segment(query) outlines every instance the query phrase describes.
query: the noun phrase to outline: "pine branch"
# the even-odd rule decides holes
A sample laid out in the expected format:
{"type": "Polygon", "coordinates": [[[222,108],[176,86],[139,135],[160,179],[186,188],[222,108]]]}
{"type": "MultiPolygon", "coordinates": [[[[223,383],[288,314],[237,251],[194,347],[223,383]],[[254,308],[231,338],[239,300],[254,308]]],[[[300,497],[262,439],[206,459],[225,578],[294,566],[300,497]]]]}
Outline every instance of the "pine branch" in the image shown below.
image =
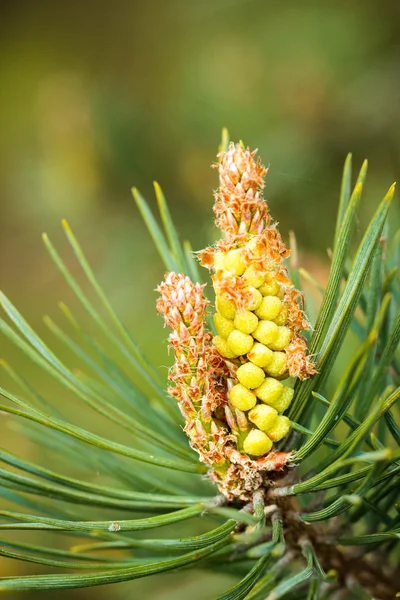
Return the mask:
{"type": "Polygon", "coordinates": [[[367,162],[363,164],[352,189],[352,156],[346,158],[339,196],[338,216],[332,246],[330,274],[326,289],[300,266],[293,232],[290,239],[291,261],[287,268],[282,259],[290,254],[271,219],[262,192],[265,169],[242,144],[232,145],[224,129],[217,166],[221,180],[214,209],[225,239],[200,254],[203,264],[212,268],[217,308],[215,325],[207,307],[214,302],[211,285],[203,296],[203,274],[189,241],[181,242],[161,186],[154,182],[158,218],[137,189],[132,190],[135,202],[167,269],[174,272],[162,286],[162,311],[173,330],[172,339],[177,361],[169,376],[177,387],[167,392],[167,383],[116,314],[67,221],[61,223],[74,257],[91,289],[87,293],[46,235],[42,237],[51,259],[85,311],[79,318],[62,302],[63,326],[44,316],[46,328],[75,361],[72,367],[39,336],[5,295],[0,296],[6,319],[0,319],[1,334],[49,378],[55,390],[53,397],[34,387],[17,366],[0,361],[10,385],[0,388],[2,417],[12,431],[14,449],[24,437],[53,460],[43,465],[0,447],[0,529],[8,533],[0,541],[0,556],[69,572],[0,578],[0,591],[73,589],[126,581],[180,568],[233,573],[237,580],[219,599],[258,600],[298,597],[310,600],[342,597],[393,599],[398,591],[400,458],[399,398],[400,394],[400,282],[399,278],[400,230],[391,239],[386,221],[394,193],[393,185],[379,204],[353,255],[350,245],[365,185],[367,162]],[[255,364],[261,358],[253,352],[253,323],[270,322],[269,330],[282,337],[254,343],[264,347],[263,356],[286,361],[286,372],[255,364]],[[307,280],[323,298],[310,335],[299,335],[308,322],[303,312],[301,282],[307,280]],[[58,538],[56,547],[36,543],[35,532],[48,531],[58,538]],[[93,432],[88,413],[108,424],[107,437],[93,432]],[[236,338],[252,344],[245,350],[228,336],[242,327],[250,332],[236,338]],[[268,379],[279,393],[262,395],[260,382],[268,379]],[[28,544],[13,537],[20,530],[33,536],[28,544]],[[147,537],[147,530],[158,528],[160,537],[147,537]],[[63,400],[67,391],[72,407],[67,411],[63,400]],[[289,371],[297,381],[281,383],[289,371]],[[90,318],[96,330],[86,328],[85,318],[90,318]],[[294,361],[289,344],[298,343],[294,361]],[[121,443],[122,432],[129,434],[129,443],[121,443]],[[228,304],[220,299],[228,293],[228,304]]]}

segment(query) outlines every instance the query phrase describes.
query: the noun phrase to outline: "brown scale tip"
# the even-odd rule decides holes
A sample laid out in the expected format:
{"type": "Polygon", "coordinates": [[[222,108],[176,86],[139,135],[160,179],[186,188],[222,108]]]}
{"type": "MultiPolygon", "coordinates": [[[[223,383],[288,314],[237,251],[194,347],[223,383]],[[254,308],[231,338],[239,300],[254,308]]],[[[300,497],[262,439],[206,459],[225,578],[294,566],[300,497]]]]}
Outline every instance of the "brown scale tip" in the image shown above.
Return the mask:
{"type": "Polygon", "coordinates": [[[261,194],[267,169],[261,163],[260,157],[255,161],[256,150],[245,149],[243,145],[230,143],[228,150],[219,154],[220,162],[213,166],[219,171],[220,187],[215,196],[214,210],[217,226],[229,237],[241,236],[251,233],[255,234],[261,232],[269,221],[268,207],[261,194]]]}

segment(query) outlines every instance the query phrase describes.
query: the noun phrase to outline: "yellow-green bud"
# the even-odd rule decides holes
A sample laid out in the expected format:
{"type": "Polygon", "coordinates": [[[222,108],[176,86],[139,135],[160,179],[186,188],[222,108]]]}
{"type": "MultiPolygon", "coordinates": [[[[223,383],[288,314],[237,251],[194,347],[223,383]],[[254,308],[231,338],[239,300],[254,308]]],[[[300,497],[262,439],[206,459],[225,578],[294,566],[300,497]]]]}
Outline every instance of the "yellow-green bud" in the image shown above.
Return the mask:
{"type": "Polygon", "coordinates": [[[240,356],[246,354],[250,350],[252,346],[254,341],[251,335],[243,333],[235,329],[231,333],[228,337],[228,344],[232,351],[236,356],[240,356]]]}
{"type": "MultiPolygon", "coordinates": [[[[266,403],[276,409],[279,413],[283,413],[290,405],[292,401],[294,394],[294,390],[288,387],[281,384],[283,388],[279,397],[278,398],[270,400],[266,403]]],[[[257,394],[257,389],[256,392],[257,394]]]]}
{"type": "Polygon", "coordinates": [[[268,374],[274,377],[280,376],[284,374],[286,370],[287,358],[285,352],[274,352],[273,357],[269,364],[267,365],[266,370],[268,374]]]}
{"type": "Polygon", "coordinates": [[[236,308],[234,303],[225,296],[219,295],[216,300],[216,308],[225,318],[230,319],[234,319],[236,312],[236,308]]]}
{"type": "Polygon", "coordinates": [[[277,336],[278,330],[278,326],[271,321],[267,320],[261,320],[256,328],[253,333],[253,337],[263,344],[267,346],[274,341],[277,336]]]}
{"type": "Polygon", "coordinates": [[[254,286],[252,287],[258,288],[264,283],[264,279],[262,275],[252,266],[249,266],[245,271],[243,275],[243,279],[245,279],[248,284],[254,286]]]}
{"type": "Polygon", "coordinates": [[[250,361],[255,365],[262,368],[267,367],[273,358],[274,354],[273,351],[263,344],[256,342],[248,353],[247,356],[250,361]]]}
{"type": "Polygon", "coordinates": [[[233,352],[228,343],[226,339],[225,339],[220,336],[214,336],[213,339],[213,343],[218,352],[225,358],[232,359],[237,357],[238,355],[233,352]]]}
{"type": "Polygon", "coordinates": [[[278,316],[280,312],[282,307],[282,303],[280,299],[275,296],[264,296],[259,306],[255,312],[257,316],[261,319],[268,320],[272,321],[274,319],[278,316]]]}
{"type": "Polygon", "coordinates": [[[229,335],[235,328],[233,321],[225,317],[220,313],[217,312],[213,317],[215,326],[219,335],[223,338],[226,339],[229,335]]]}
{"type": "Polygon", "coordinates": [[[258,308],[262,300],[262,294],[253,286],[248,285],[243,291],[244,291],[251,294],[251,298],[248,302],[246,308],[249,310],[253,311],[258,308]]]}
{"type": "Polygon", "coordinates": [[[256,429],[252,429],[246,438],[243,443],[243,448],[246,453],[255,456],[260,456],[264,455],[268,453],[272,447],[272,442],[268,436],[260,430],[256,429]]]}
{"type": "Polygon", "coordinates": [[[279,314],[274,320],[274,321],[277,325],[282,326],[286,324],[288,317],[288,311],[287,307],[283,305],[281,310],[279,314]]]}
{"type": "Polygon", "coordinates": [[[223,263],[225,269],[233,272],[237,276],[242,275],[246,269],[246,266],[243,260],[242,253],[242,249],[232,249],[225,255],[223,263]]]}
{"type": "Polygon", "coordinates": [[[281,351],[285,349],[289,344],[292,338],[293,333],[289,327],[283,326],[278,326],[278,334],[273,343],[269,344],[271,349],[277,351],[281,351]]]}
{"type": "Polygon", "coordinates": [[[237,312],[234,320],[234,324],[235,328],[243,333],[248,334],[252,333],[257,326],[259,321],[256,315],[249,310],[245,309],[237,312]]]}
{"type": "Polygon", "coordinates": [[[259,367],[255,365],[248,361],[239,367],[236,374],[239,382],[247,388],[253,389],[259,387],[265,378],[265,374],[263,370],[259,367]]]}
{"type": "Polygon", "coordinates": [[[291,427],[289,419],[285,416],[279,415],[274,422],[271,427],[266,430],[268,437],[274,442],[278,442],[289,433],[291,427]]]}
{"type": "Polygon", "coordinates": [[[273,408],[265,404],[258,404],[248,413],[248,417],[250,421],[254,423],[260,430],[264,431],[268,431],[274,424],[278,416],[277,411],[273,408]]]}
{"type": "Polygon", "coordinates": [[[230,391],[229,396],[230,403],[233,407],[238,409],[242,411],[247,411],[254,407],[257,400],[255,394],[240,383],[233,386],[230,391]]]}
{"type": "Polygon", "coordinates": [[[269,377],[264,379],[263,383],[255,391],[258,398],[267,404],[276,408],[275,404],[279,399],[283,391],[284,385],[277,380],[269,377]]]}
{"type": "Polygon", "coordinates": [[[262,286],[260,286],[259,290],[263,296],[276,296],[279,294],[280,290],[280,286],[276,279],[269,279],[271,280],[265,282],[262,286]]]}
{"type": "MultiPolygon", "coordinates": [[[[269,384],[271,389],[268,397],[266,389],[263,392],[264,397],[269,399],[264,400],[260,396],[257,389],[256,392],[257,396],[267,404],[276,410],[280,413],[284,412],[290,405],[293,399],[294,392],[295,391],[285,385],[284,385],[275,379],[270,379],[270,381],[274,381],[280,385],[280,393],[276,393],[276,392],[273,388],[273,384],[269,384]]],[[[258,389],[260,389],[264,386],[266,388],[265,382],[269,380],[267,377],[258,389]]]]}

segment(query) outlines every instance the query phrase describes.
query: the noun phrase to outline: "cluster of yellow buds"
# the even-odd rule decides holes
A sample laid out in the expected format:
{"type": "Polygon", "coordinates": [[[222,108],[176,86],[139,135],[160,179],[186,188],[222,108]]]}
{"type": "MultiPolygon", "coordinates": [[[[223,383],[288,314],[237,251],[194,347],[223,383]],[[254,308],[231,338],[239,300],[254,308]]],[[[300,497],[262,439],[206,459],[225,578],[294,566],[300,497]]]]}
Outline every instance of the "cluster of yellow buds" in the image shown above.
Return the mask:
{"type": "Polygon", "coordinates": [[[249,421],[246,431],[242,425],[237,448],[250,456],[263,456],[271,450],[273,444],[289,434],[291,421],[283,414],[292,402],[294,391],[281,381],[290,376],[308,377],[316,371],[305,352],[306,344],[299,332],[309,327],[296,300],[301,294],[294,289],[282,263],[289,253],[280,236],[275,224],[271,224],[267,205],[261,195],[266,170],[254,157],[254,153],[240,145],[231,144],[227,152],[220,153],[221,160],[217,165],[220,175],[220,187],[216,195],[215,211],[218,225],[225,233],[226,238],[201,253],[202,264],[213,270],[213,283],[216,295],[214,321],[217,333],[212,342],[220,355],[237,366],[234,380],[229,382],[229,404],[234,414],[240,413],[241,422],[249,421]]]}
{"type": "Polygon", "coordinates": [[[205,314],[208,303],[203,296],[202,285],[193,283],[184,275],[169,273],[158,289],[161,295],[157,307],[172,331],[169,339],[175,354],[175,362],[169,377],[175,385],[168,390],[177,400],[186,422],[185,429],[191,445],[199,454],[202,461],[211,466],[210,476],[229,499],[250,500],[256,490],[262,490],[271,481],[267,473],[283,470],[291,453],[274,451],[273,444],[287,435],[291,427],[289,419],[283,414],[293,400],[293,389],[281,381],[289,377],[307,378],[316,372],[306,352],[306,341],[299,333],[309,327],[303,311],[301,293],[294,289],[282,261],[290,254],[271,219],[266,201],[262,198],[263,178],[267,171],[251,151],[239,144],[231,144],[226,152],[221,153],[216,167],[219,171],[220,186],[215,196],[216,223],[226,236],[215,245],[202,251],[199,256],[201,264],[211,270],[216,298],[214,320],[217,336],[205,329],[205,314]]]}
{"type": "Polygon", "coordinates": [[[237,383],[232,386],[229,392],[229,400],[232,408],[247,412],[248,420],[256,426],[249,432],[243,443],[243,450],[249,455],[260,456],[270,451],[273,443],[283,438],[290,430],[289,419],[281,414],[289,407],[293,397],[293,390],[279,381],[288,376],[286,355],[284,351],[289,345],[293,336],[292,330],[287,326],[288,310],[282,301],[284,294],[284,288],[272,275],[260,276],[251,265],[247,268],[242,258],[242,249],[234,249],[225,253],[221,252],[217,253],[215,263],[216,275],[231,273],[245,283],[242,289],[247,299],[243,306],[236,308],[234,302],[222,294],[217,294],[216,303],[217,311],[214,316],[214,321],[218,335],[214,337],[213,343],[221,355],[228,360],[237,359],[240,363],[236,372],[237,383]]]}

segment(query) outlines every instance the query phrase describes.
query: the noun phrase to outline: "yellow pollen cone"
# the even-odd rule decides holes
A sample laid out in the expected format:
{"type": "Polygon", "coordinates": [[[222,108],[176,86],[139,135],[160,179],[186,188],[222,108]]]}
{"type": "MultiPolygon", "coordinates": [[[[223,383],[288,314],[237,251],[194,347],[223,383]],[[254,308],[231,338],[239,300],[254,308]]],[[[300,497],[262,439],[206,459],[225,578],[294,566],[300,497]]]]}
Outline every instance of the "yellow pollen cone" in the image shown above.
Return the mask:
{"type": "Polygon", "coordinates": [[[254,341],[251,335],[243,333],[235,329],[228,337],[228,344],[232,351],[238,356],[246,354],[251,348],[254,342],[254,341]]]}
{"type": "Polygon", "coordinates": [[[236,308],[233,302],[223,295],[218,295],[216,301],[216,308],[225,318],[230,319],[234,319],[236,312],[236,308]]]}
{"type": "Polygon", "coordinates": [[[255,391],[258,398],[267,404],[276,408],[275,404],[279,399],[283,391],[284,387],[282,383],[277,380],[273,378],[267,377],[259,387],[255,391]]]}
{"type": "Polygon", "coordinates": [[[253,311],[258,308],[262,300],[262,295],[259,290],[258,290],[253,286],[248,285],[245,289],[244,287],[244,291],[250,294],[251,298],[248,302],[246,306],[247,310],[253,311]]]}
{"type": "Polygon", "coordinates": [[[263,370],[259,367],[255,365],[250,362],[247,362],[239,367],[237,371],[236,375],[240,383],[246,387],[252,389],[259,387],[265,378],[265,374],[263,370]]]}
{"type": "Polygon", "coordinates": [[[259,290],[263,296],[276,296],[280,293],[280,288],[279,284],[275,279],[271,279],[263,284],[264,285],[260,286],[259,290]]]}
{"type": "Polygon", "coordinates": [[[260,430],[256,429],[252,429],[244,441],[243,446],[245,453],[255,456],[261,456],[267,454],[271,450],[272,446],[272,442],[268,436],[260,430]]]}
{"type": "Polygon", "coordinates": [[[259,367],[263,368],[267,367],[272,360],[275,353],[265,345],[258,342],[255,342],[253,346],[249,352],[248,351],[247,357],[253,364],[259,367]]]}
{"type": "Polygon", "coordinates": [[[235,249],[228,252],[225,256],[223,262],[224,267],[227,271],[231,271],[237,276],[242,275],[246,269],[246,266],[243,260],[242,255],[242,249],[235,249]]]}
{"type": "Polygon", "coordinates": [[[277,336],[278,332],[278,326],[271,321],[267,320],[261,320],[256,328],[253,333],[253,337],[263,344],[267,346],[274,341],[277,336]]]}
{"type": "Polygon", "coordinates": [[[286,369],[287,358],[285,352],[274,352],[273,357],[269,364],[267,365],[266,370],[268,374],[274,377],[277,377],[284,374],[286,369]]]}
{"type": "Polygon", "coordinates": [[[277,336],[274,341],[270,345],[270,349],[277,351],[281,351],[285,349],[289,344],[292,338],[293,334],[290,328],[283,326],[278,327],[278,332],[277,336]]]}
{"type": "Polygon", "coordinates": [[[284,386],[284,389],[278,402],[274,406],[278,412],[282,413],[287,410],[287,409],[290,405],[293,399],[294,395],[294,391],[293,389],[286,386],[284,386]]]}
{"type": "Polygon", "coordinates": [[[274,422],[271,427],[266,430],[268,437],[274,442],[278,442],[289,433],[291,427],[289,419],[285,416],[279,415],[274,422]]]}
{"type": "Polygon", "coordinates": [[[234,324],[235,328],[243,333],[248,334],[253,332],[257,326],[259,321],[257,317],[254,313],[249,310],[244,309],[237,312],[234,320],[234,324]]]}
{"type": "Polygon", "coordinates": [[[226,339],[229,335],[235,328],[233,321],[225,317],[220,313],[217,312],[213,317],[214,323],[218,333],[222,338],[226,339]]]}
{"type": "Polygon", "coordinates": [[[242,411],[246,411],[249,410],[255,406],[257,400],[255,394],[240,383],[233,386],[229,393],[229,399],[232,406],[242,411]]]}
{"type": "Polygon", "coordinates": [[[248,416],[249,420],[255,424],[261,431],[266,431],[273,427],[278,416],[277,411],[273,408],[265,404],[259,404],[249,411],[248,416]]]}
{"type": "Polygon", "coordinates": [[[294,394],[294,390],[288,387],[281,384],[283,388],[280,395],[275,398],[271,396],[266,403],[276,409],[279,413],[283,413],[290,405],[292,401],[294,394]]]}
{"type": "Polygon", "coordinates": [[[264,283],[264,279],[262,275],[252,266],[249,266],[245,271],[243,275],[243,279],[250,285],[251,285],[256,288],[258,288],[264,283]]]}
{"type": "Polygon", "coordinates": [[[260,305],[256,310],[256,315],[261,319],[269,320],[271,321],[276,318],[279,314],[282,307],[282,303],[280,299],[275,296],[265,296],[262,300],[260,305]]]}
{"type": "Polygon", "coordinates": [[[281,310],[278,316],[273,320],[277,325],[282,326],[286,324],[288,317],[288,311],[287,307],[283,305],[281,310]]]}
{"type": "Polygon", "coordinates": [[[228,343],[226,339],[225,339],[220,336],[214,336],[213,341],[213,343],[218,352],[225,358],[230,359],[236,358],[238,355],[233,352],[228,343]]]}

